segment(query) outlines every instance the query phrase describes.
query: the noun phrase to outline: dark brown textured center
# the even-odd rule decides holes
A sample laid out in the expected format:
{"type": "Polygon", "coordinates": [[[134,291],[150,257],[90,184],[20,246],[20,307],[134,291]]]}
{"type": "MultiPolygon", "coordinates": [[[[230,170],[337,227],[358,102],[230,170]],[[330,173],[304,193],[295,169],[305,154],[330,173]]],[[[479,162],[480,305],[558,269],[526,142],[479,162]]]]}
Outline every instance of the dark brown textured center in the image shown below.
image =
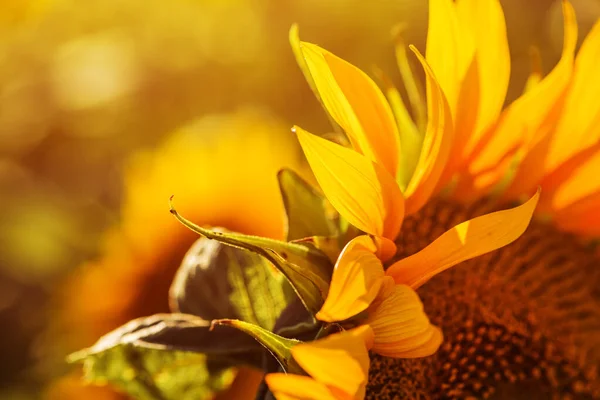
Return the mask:
{"type": "MultiPolygon", "coordinates": [[[[431,321],[443,329],[445,338],[442,346],[436,355],[424,359],[400,360],[373,355],[367,393],[367,399],[465,399],[469,398],[518,399],[600,399],[600,260],[591,249],[579,243],[575,237],[559,232],[547,225],[532,223],[524,235],[514,243],[504,248],[461,264],[437,276],[420,288],[419,292],[431,321]]],[[[433,202],[405,221],[399,241],[399,256],[404,257],[419,251],[444,232],[459,223],[492,210],[484,202],[468,208],[443,202],[433,202]]]]}

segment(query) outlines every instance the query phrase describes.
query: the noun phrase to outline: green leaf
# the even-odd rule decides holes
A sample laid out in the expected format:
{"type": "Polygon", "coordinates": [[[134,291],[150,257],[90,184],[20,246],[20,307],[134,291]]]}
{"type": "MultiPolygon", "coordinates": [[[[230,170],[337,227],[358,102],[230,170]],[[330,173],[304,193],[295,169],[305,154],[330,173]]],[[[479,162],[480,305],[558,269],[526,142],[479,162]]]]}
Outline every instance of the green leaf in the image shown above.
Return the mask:
{"type": "Polygon", "coordinates": [[[154,316],[136,319],[101,338],[94,346],[80,351],[69,356],[69,362],[83,362],[85,379],[91,383],[100,384],[110,383],[137,399],[166,400],[187,398],[202,399],[211,398],[213,393],[227,388],[233,378],[235,370],[229,367],[243,364],[262,365],[262,349],[252,340],[240,332],[224,327],[210,331],[210,323],[197,317],[183,314],[159,314],[154,316]]]}
{"type": "MultiPolygon", "coordinates": [[[[170,290],[170,301],[173,311],[193,314],[208,320],[228,318],[238,319],[256,324],[270,330],[274,327],[276,320],[289,303],[297,298],[288,281],[263,257],[251,252],[223,244],[201,236],[187,252],[177,273],[170,290]]],[[[223,228],[217,230],[221,232],[226,232],[223,228]]]]}
{"type": "Polygon", "coordinates": [[[327,200],[312,187],[293,171],[288,169],[281,169],[278,174],[279,185],[285,207],[287,218],[287,240],[290,241],[304,238],[312,236],[333,236],[337,234],[336,224],[338,216],[334,209],[328,205],[327,200]]]}
{"type": "Polygon", "coordinates": [[[282,312],[277,320],[272,332],[284,337],[298,339],[303,341],[313,339],[314,335],[322,326],[323,323],[313,318],[311,314],[306,310],[298,299],[295,301],[290,303],[282,312]]]}
{"type": "Polygon", "coordinates": [[[202,354],[189,352],[136,347],[130,344],[124,344],[112,348],[106,352],[90,355],[84,362],[84,379],[90,383],[101,385],[108,383],[113,385],[136,399],[145,400],[175,400],[187,398],[200,399],[211,399],[214,393],[224,390],[230,385],[235,374],[235,370],[231,368],[222,368],[210,371],[207,365],[207,357],[202,354]]]}
{"type": "Polygon", "coordinates": [[[301,371],[300,367],[294,362],[291,352],[291,348],[301,342],[299,340],[286,338],[278,335],[270,331],[253,324],[238,320],[226,319],[216,320],[212,322],[213,326],[224,325],[233,327],[247,334],[255,339],[263,346],[277,359],[284,371],[293,373],[297,373],[301,371]]]}
{"type": "Polygon", "coordinates": [[[189,221],[178,214],[171,203],[170,212],[184,225],[193,231],[208,238],[213,239],[231,246],[247,250],[257,254],[265,258],[284,274],[307,309],[315,315],[320,309],[327,294],[333,266],[326,255],[312,246],[305,246],[301,244],[284,242],[255,236],[245,235],[237,233],[225,233],[203,228],[189,221]]]}

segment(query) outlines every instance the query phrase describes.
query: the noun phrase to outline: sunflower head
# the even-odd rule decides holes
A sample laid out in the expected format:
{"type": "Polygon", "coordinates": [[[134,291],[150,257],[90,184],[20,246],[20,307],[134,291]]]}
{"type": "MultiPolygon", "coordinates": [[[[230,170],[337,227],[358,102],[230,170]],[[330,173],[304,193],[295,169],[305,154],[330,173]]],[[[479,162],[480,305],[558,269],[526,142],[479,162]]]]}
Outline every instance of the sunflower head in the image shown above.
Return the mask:
{"type": "MultiPolygon", "coordinates": [[[[552,345],[567,338],[580,346],[580,335],[557,335],[550,322],[570,302],[550,305],[548,315],[529,313],[493,294],[532,296],[546,291],[566,270],[557,256],[547,263],[532,263],[531,255],[521,253],[523,240],[538,203],[551,185],[523,173],[545,148],[562,134],[555,128],[567,103],[564,97],[574,89],[576,26],[572,6],[564,0],[565,48],[559,65],[507,108],[503,108],[510,72],[504,17],[498,1],[430,1],[430,26],[426,55],[410,47],[426,79],[423,114],[415,110],[413,121],[396,89],[385,80],[383,91],[366,73],[317,45],[299,40],[297,27],[290,32],[291,44],[308,82],[339,131],[335,142],[293,127],[319,187],[315,188],[288,170],[278,174],[287,220],[286,241],[199,226],[178,212],[190,206],[171,203],[171,212],[180,223],[199,235],[233,248],[233,255],[213,269],[238,282],[228,300],[237,316],[217,315],[209,325],[196,310],[192,284],[173,289],[185,312],[138,319],[116,330],[74,357],[85,361],[92,377],[106,377],[108,371],[96,358],[113,356],[125,345],[145,361],[156,348],[172,357],[183,349],[221,367],[208,371],[211,379],[228,368],[249,365],[267,370],[263,391],[270,390],[277,399],[334,399],[395,398],[414,382],[413,389],[441,397],[500,394],[516,382],[533,378],[563,388],[563,379],[582,378],[581,392],[593,393],[593,369],[577,370],[566,378],[553,376],[553,372],[567,373],[571,362],[579,367],[599,354],[593,344],[587,352],[551,351],[552,345]],[[401,365],[408,377],[383,393],[394,365],[401,365]],[[496,385],[490,384],[486,370],[475,383],[466,382],[478,363],[492,371],[496,385]],[[459,305],[465,320],[442,319],[443,311],[459,305]],[[466,261],[481,268],[466,276],[451,268],[466,261]],[[517,373],[506,365],[509,361],[528,365],[517,373]],[[548,283],[524,292],[523,282],[548,283]],[[271,319],[257,318],[256,310],[270,311],[271,319]],[[540,278],[527,281],[529,271],[541,271],[540,278]],[[512,253],[516,267],[508,268],[506,260],[512,253]],[[503,286],[507,281],[516,283],[512,291],[503,286]],[[503,373],[492,370],[497,359],[503,373]],[[447,213],[446,202],[459,211],[447,213]],[[372,360],[376,375],[368,374],[372,360]],[[493,347],[498,335],[503,346],[493,347]],[[388,373],[382,384],[377,374],[388,373]],[[506,276],[497,280],[501,266],[506,276]],[[512,355],[522,349],[523,357],[512,355]],[[460,277],[449,283],[446,277],[460,277]]],[[[553,171],[561,184],[588,174],[588,160],[595,160],[597,143],[587,144],[581,154],[567,154],[553,171]]],[[[595,209],[595,185],[584,199],[585,209],[595,209]]],[[[181,270],[184,282],[192,282],[199,269],[181,270]]],[[[593,306],[586,313],[598,312],[593,306]]]]}

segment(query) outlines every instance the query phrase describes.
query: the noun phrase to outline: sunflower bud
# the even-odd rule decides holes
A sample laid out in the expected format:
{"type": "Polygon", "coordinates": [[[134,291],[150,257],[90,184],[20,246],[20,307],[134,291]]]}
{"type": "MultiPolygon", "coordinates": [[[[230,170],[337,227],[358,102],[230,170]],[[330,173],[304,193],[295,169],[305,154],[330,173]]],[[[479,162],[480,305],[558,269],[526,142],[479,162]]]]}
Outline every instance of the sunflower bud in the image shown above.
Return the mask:
{"type": "MultiPolygon", "coordinates": [[[[288,282],[266,259],[252,252],[233,247],[201,236],[191,247],[186,254],[178,271],[170,290],[170,304],[172,311],[196,315],[206,320],[221,319],[237,319],[255,324],[270,330],[279,314],[295,296],[288,282]]],[[[217,229],[218,232],[227,232],[223,229],[217,229]]]]}

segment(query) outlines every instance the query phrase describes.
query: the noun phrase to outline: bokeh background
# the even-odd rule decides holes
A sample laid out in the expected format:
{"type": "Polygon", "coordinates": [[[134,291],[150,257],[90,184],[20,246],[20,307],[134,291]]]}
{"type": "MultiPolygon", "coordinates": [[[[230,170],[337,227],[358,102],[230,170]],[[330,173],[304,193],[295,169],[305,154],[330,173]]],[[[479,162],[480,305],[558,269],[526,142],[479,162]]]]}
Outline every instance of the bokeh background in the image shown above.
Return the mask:
{"type": "MultiPolygon", "coordinates": [[[[80,371],[63,363],[65,354],[91,344],[103,334],[134,317],[167,311],[167,291],[173,274],[194,237],[169,217],[167,198],[175,193],[181,210],[200,223],[225,226],[230,229],[276,237],[282,235],[281,209],[274,174],[282,165],[303,170],[302,158],[289,129],[294,123],[314,132],[330,131],[327,119],[298,70],[288,42],[288,29],[298,22],[302,39],[318,43],[369,72],[376,65],[399,84],[392,29],[401,23],[404,40],[424,50],[427,24],[427,0],[147,0],[0,0],[0,399],[108,399],[125,398],[108,388],[87,388],[79,383],[80,371]]],[[[548,72],[557,60],[562,46],[560,0],[503,0],[513,63],[509,100],[520,94],[530,69],[529,49],[534,45],[541,50],[543,71],[548,72]]],[[[572,0],[577,12],[581,39],[600,15],[600,0],[572,0]]]]}

